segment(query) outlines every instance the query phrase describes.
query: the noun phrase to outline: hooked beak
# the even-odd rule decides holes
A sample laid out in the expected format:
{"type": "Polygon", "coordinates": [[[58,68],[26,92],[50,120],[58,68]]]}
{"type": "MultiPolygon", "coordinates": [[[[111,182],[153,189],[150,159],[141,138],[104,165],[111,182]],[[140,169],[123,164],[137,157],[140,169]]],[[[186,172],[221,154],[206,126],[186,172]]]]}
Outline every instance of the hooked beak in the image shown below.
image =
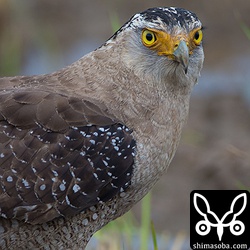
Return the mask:
{"type": "Polygon", "coordinates": [[[174,55],[176,60],[181,63],[184,68],[184,71],[186,75],[187,73],[189,61],[189,49],[185,41],[183,40],[181,40],[178,46],[175,50],[173,54],[174,55]]]}

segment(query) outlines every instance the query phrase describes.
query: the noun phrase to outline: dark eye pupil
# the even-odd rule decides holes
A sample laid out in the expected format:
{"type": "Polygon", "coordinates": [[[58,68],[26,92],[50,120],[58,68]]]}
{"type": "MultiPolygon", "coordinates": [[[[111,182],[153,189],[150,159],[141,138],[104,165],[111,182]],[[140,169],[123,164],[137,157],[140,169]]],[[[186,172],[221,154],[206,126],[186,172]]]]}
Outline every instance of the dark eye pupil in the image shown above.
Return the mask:
{"type": "Polygon", "coordinates": [[[146,39],[149,41],[152,41],[153,39],[153,35],[151,33],[147,33],[146,35],[146,39]]]}
{"type": "Polygon", "coordinates": [[[194,38],[197,40],[199,39],[199,35],[200,37],[198,30],[195,34],[194,38]]]}

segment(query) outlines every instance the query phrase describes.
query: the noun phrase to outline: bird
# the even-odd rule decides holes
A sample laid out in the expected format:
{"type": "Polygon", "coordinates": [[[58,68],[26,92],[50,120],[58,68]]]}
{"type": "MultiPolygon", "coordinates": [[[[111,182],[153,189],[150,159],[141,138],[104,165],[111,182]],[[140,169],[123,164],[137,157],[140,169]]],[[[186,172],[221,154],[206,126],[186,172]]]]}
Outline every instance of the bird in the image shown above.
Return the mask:
{"type": "Polygon", "coordinates": [[[85,55],[70,65],[53,73],[41,75],[5,77],[0,78],[0,249],[84,249],[94,233],[111,221],[122,215],[147,194],[167,169],[176,151],[181,135],[182,129],[187,120],[190,96],[193,88],[198,82],[204,59],[203,46],[203,25],[194,12],[178,7],[154,7],[133,15],[114,35],[95,50],[85,55]]]}

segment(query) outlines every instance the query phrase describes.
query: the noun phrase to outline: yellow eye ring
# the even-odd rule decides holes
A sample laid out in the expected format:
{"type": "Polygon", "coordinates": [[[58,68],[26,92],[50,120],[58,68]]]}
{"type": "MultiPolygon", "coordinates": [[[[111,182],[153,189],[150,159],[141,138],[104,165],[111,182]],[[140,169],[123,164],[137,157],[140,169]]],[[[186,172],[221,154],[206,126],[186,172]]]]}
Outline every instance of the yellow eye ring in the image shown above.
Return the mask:
{"type": "Polygon", "coordinates": [[[149,46],[153,45],[156,41],[156,38],[155,33],[147,29],[146,29],[142,31],[142,41],[145,46],[149,46]]]}
{"type": "Polygon", "coordinates": [[[200,44],[202,40],[203,36],[202,30],[199,30],[195,32],[194,35],[193,40],[196,45],[200,45],[200,44]]]}

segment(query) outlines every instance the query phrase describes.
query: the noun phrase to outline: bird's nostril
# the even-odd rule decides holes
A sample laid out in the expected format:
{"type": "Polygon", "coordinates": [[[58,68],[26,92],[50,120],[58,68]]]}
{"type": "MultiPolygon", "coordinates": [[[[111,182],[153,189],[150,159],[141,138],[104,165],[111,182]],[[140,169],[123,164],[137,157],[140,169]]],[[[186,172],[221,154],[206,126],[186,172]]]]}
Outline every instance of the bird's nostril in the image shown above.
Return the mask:
{"type": "Polygon", "coordinates": [[[180,43],[176,43],[174,46],[174,50],[176,50],[178,48],[179,44],[180,43]]]}

